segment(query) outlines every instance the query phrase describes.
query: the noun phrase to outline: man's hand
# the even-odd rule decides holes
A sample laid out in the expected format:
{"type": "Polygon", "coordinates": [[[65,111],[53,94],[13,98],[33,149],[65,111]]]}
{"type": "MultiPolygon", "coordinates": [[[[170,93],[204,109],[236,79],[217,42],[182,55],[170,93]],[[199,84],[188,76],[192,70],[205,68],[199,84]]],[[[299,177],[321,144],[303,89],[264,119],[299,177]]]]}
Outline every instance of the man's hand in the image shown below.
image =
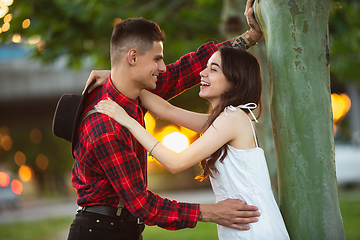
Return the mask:
{"type": "Polygon", "coordinates": [[[237,199],[227,199],[214,204],[200,204],[200,210],[202,214],[202,220],[200,221],[207,222],[214,222],[220,225],[240,230],[249,230],[251,227],[244,225],[239,224],[247,224],[257,222],[260,214],[257,207],[249,205],[242,201],[237,199]]]}
{"type": "Polygon", "coordinates": [[[260,27],[255,19],[254,10],[252,7],[255,0],[247,0],[246,6],[244,14],[247,20],[247,22],[250,28],[249,33],[250,37],[256,42],[260,41],[263,36],[263,34],[260,27]]]}

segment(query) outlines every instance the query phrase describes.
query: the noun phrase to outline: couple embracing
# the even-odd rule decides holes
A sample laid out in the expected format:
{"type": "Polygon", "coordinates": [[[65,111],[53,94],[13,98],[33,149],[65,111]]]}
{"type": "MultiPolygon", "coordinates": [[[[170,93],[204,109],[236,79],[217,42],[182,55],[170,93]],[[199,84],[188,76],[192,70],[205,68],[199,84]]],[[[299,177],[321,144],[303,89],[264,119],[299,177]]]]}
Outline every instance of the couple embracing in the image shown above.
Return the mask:
{"type": "Polygon", "coordinates": [[[163,50],[164,34],[156,23],[140,18],[123,20],[114,27],[110,43],[111,71],[93,71],[89,78],[88,83],[96,79],[85,103],[83,113],[85,117],[77,129],[73,152],[75,160],[72,172],[72,184],[78,195],[77,203],[80,207],[70,228],[68,239],[141,239],[145,225],[156,225],[169,230],[174,230],[195,227],[198,221],[217,223],[219,239],[289,239],[282,217],[271,190],[270,180],[263,150],[259,146],[253,121],[257,122],[258,117],[252,112],[256,108],[261,108],[261,98],[262,82],[259,63],[255,57],[246,51],[263,37],[261,31],[257,24],[251,6],[254,0],[248,0],[245,12],[250,28],[247,32],[233,39],[217,44],[210,42],[202,45],[197,51],[185,55],[176,62],[166,66],[163,60],[163,50]],[[179,202],[163,198],[147,189],[147,152],[155,158],[172,173],[180,172],[200,162],[203,168],[200,178],[209,177],[216,197],[216,204],[203,204],[179,202]],[[146,111],[202,134],[202,136],[181,153],[176,153],[166,148],[148,133],[144,127],[144,115],[146,111]],[[209,114],[196,113],[175,107],[166,101],[201,82],[199,96],[210,101],[211,109],[209,114]],[[95,109],[95,113],[85,115],[95,109]]]}

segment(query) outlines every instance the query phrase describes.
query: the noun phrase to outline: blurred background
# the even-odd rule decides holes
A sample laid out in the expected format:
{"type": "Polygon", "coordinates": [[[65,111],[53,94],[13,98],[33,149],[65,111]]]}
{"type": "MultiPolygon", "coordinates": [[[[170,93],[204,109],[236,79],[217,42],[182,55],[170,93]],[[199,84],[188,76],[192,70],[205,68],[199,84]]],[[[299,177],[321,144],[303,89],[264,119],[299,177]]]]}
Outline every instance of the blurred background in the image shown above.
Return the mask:
{"type": "MultiPolygon", "coordinates": [[[[158,23],[165,32],[166,38],[164,45],[165,63],[169,64],[177,60],[182,55],[195,50],[203,43],[210,41],[220,42],[237,35],[248,29],[243,13],[246,0],[124,0],[120,1],[80,0],[73,1],[63,0],[0,0],[0,218],[4,219],[11,209],[23,209],[35,202],[42,206],[44,200],[55,202],[75,202],[76,194],[70,183],[73,161],[70,143],[55,137],[52,133],[52,120],[58,99],[65,93],[81,93],[91,69],[110,69],[109,54],[109,43],[113,26],[123,19],[140,16],[158,23]]],[[[331,61],[331,91],[335,136],[335,155],[339,192],[351,192],[351,197],[359,193],[360,173],[360,104],[359,96],[360,72],[360,2],[351,0],[332,1],[329,19],[329,34],[331,61]]],[[[155,192],[174,192],[179,191],[191,196],[205,192],[204,201],[209,197],[209,180],[201,182],[194,179],[201,169],[197,166],[175,175],[169,174],[154,158],[149,158],[149,188],[155,192]]],[[[270,93],[264,39],[251,50],[260,59],[264,78],[264,92],[263,96],[264,112],[258,127],[261,145],[265,151],[275,193],[277,188],[276,179],[276,163],[271,130],[269,105],[270,93]]],[[[198,137],[196,133],[155,117],[148,113],[145,117],[147,129],[161,142],[175,151],[180,152],[198,137]]],[[[198,112],[207,112],[208,108],[207,102],[198,97],[199,87],[195,87],[170,101],[175,105],[198,112]]]]}

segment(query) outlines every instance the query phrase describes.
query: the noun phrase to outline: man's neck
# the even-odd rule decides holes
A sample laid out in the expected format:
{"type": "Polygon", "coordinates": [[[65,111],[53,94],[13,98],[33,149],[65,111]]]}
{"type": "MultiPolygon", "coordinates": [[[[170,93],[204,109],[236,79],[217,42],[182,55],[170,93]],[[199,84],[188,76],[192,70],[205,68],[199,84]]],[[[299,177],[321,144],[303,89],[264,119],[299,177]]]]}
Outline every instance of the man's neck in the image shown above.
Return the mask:
{"type": "Polygon", "coordinates": [[[135,86],[133,85],[133,81],[131,81],[131,77],[129,73],[130,72],[125,71],[122,69],[111,69],[111,77],[113,84],[117,90],[118,90],[123,94],[128,97],[132,99],[136,99],[140,95],[141,89],[139,89],[135,86]]]}

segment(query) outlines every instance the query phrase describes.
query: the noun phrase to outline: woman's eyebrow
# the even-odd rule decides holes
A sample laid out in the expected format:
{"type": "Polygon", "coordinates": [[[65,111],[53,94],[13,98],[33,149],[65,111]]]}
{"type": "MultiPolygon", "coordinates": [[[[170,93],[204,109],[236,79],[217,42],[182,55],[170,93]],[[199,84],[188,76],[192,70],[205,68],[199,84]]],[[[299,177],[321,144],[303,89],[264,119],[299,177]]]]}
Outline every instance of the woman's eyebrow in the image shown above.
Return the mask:
{"type": "Polygon", "coordinates": [[[220,68],[220,65],[216,63],[212,62],[211,64],[210,62],[210,65],[214,65],[220,68]]]}

